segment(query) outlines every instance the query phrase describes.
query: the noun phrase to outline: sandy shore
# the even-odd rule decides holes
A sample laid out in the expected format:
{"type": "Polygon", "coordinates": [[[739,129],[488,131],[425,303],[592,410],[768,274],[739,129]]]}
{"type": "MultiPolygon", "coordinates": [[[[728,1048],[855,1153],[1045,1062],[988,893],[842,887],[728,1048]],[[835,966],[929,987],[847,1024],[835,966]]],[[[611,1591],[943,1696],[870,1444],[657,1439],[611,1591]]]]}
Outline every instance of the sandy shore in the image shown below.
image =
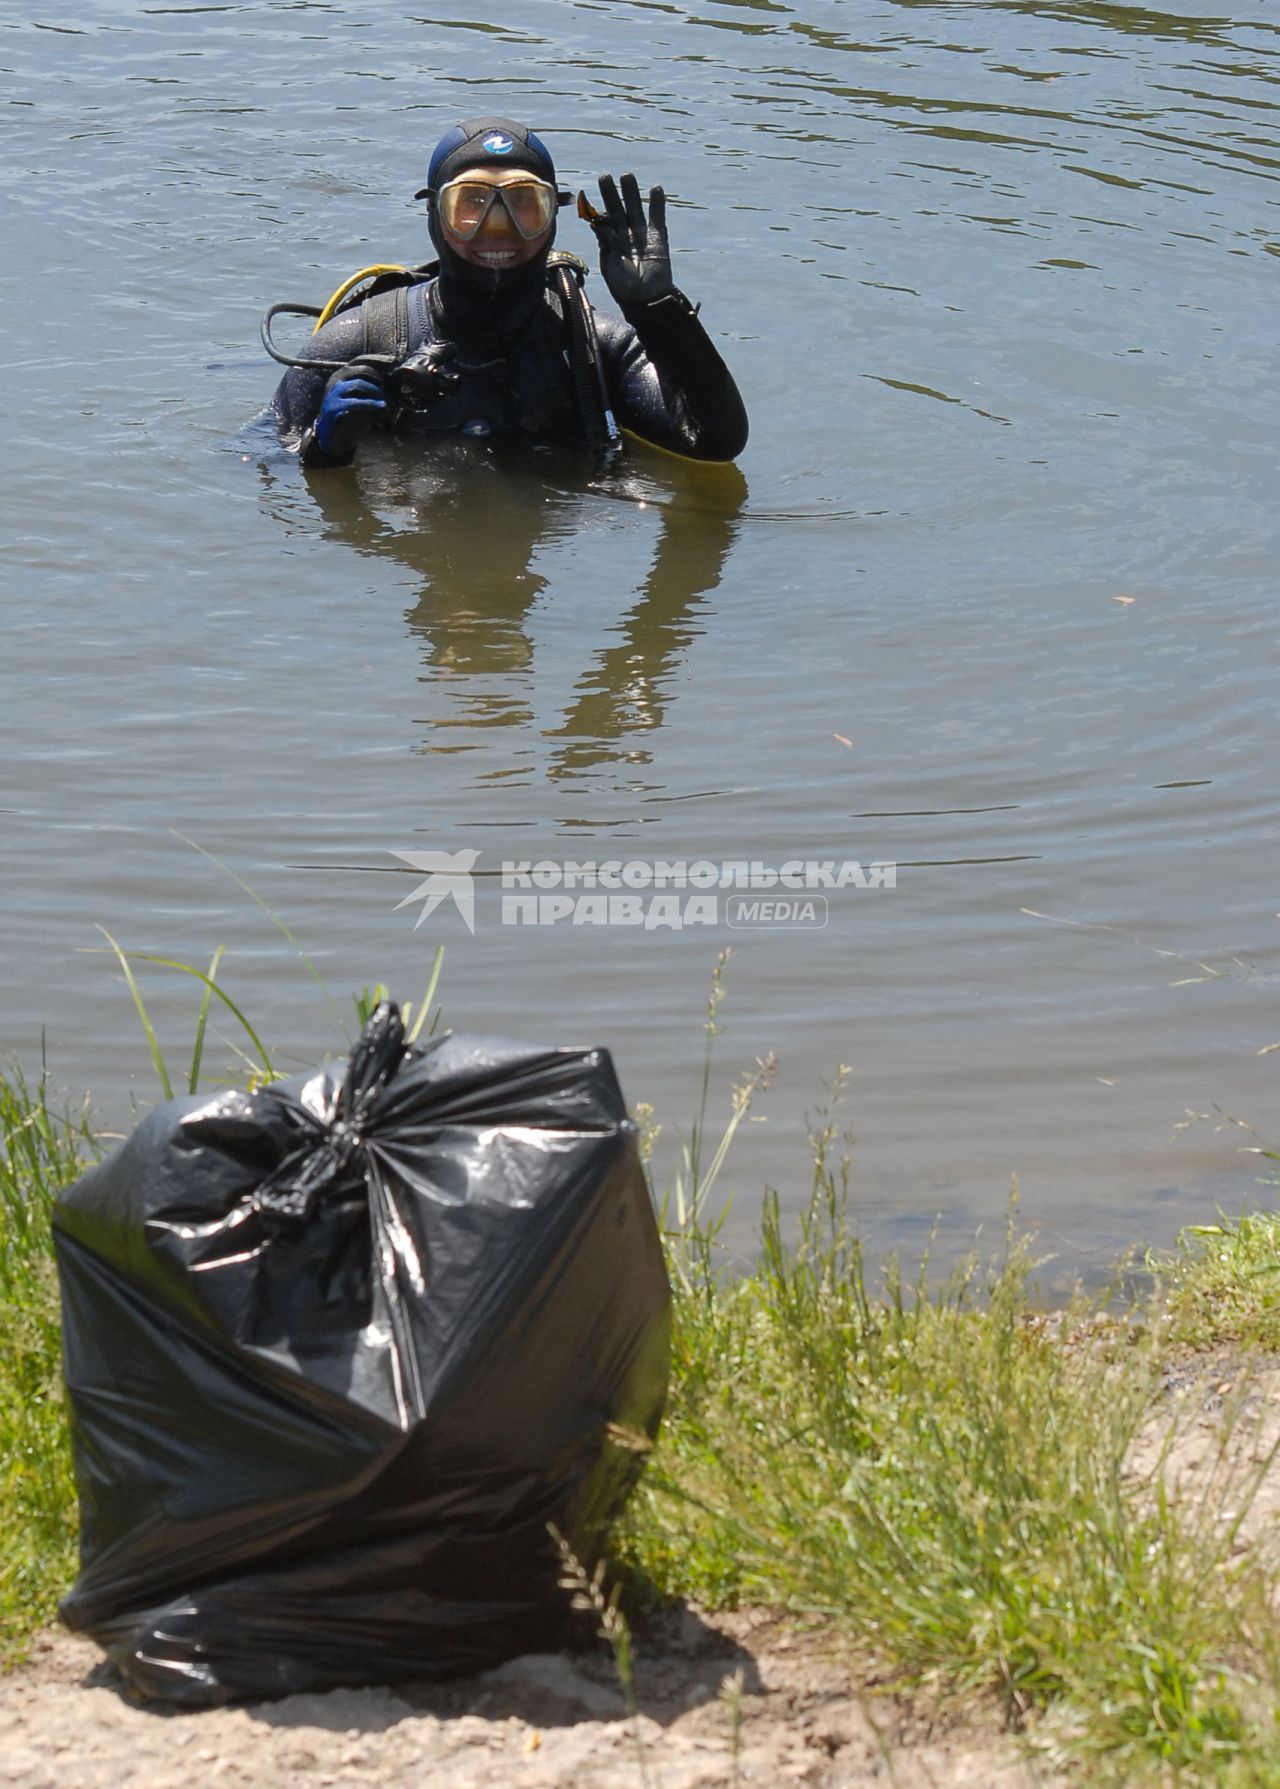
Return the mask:
{"type": "Polygon", "coordinates": [[[95,1645],[56,1632],[40,1637],[29,1662],[0,1683],[0,1782],[28,1789],[186,1789],[213,1782],[231,1789],[279,1789],[299,1784],[324,1789],[398,1789],[419,1784],[450,1789],[698,1789],[741,1783],[852,1789],[873,1785],[912,1789],[1041,1789],[1066,1781],[1027,1768],[995,1727],[930,1731],[890,1699],[862,1696],[829,1643],[771,1618],[745,1616],[711,1622],[685,1612],[638,1636],[637,1722],[629,1723],[608,1654],[532,1654],[478,1677],[448,1685],[343,1690],[197,1713],[170,1713],[133,1705],[123,1697],[95,1645]],[[733,1710],[735,1678],[742,1686],[737,1721],[733,1710]]]}

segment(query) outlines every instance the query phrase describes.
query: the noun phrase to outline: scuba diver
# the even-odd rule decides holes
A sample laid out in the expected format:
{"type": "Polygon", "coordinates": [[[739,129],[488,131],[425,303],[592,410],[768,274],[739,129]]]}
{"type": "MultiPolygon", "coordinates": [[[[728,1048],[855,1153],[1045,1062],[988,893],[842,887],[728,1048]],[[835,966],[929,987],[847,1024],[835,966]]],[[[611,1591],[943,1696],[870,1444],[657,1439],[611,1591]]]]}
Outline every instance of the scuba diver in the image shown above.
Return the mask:
{"type": "Polygon", "coordinates": [[[634,175],[600,177],[601,212],[579,193],[578,212],[596,233],[603,279],[625,320],[597,317],[582,288],[587,268],[576,256],[553,249],[558,210],[571,196],[558,190],[552,156],[534,132],[509,119],[482,116],[456,124],[436,145],[419,198],[427,200],[430,234],[439,259],[417,268],[368,268],[341,287],[324,309],[276,304],[263,322],[267,350],[288,367],[272,401],[276,423],[309,469],[348,466],[365,432],[381,430],[427,438],[444,434],[584,442],[606,461],[619,449],[622,429],[668,451],[702,461],[732,461],[743,449],[749,432],[745,408],[732,376],[688,300],[673,284],[662,188],[651,188],[647,212],[634,175]],[[317,317],[316,329],[297,355],[285,355],[272,341],[270,322],[280,311],[317,317]]]}

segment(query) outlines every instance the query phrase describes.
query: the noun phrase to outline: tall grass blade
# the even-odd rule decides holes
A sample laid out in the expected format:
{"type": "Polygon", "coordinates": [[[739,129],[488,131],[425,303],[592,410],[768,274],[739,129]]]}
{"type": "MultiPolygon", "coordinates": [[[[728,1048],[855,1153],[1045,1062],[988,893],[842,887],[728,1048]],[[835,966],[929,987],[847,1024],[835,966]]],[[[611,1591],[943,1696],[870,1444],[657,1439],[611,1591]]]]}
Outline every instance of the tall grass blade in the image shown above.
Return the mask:
{"type": "MultiPolygon", "coordinates": [[[[206,974],[192,966],[176,960],[149,953],[138,953],[140,960],[179,971],[201,982],[206,990],[206,997],[215,996],[222,1002],[237,1020],[257,1051],[259,1068],[271,1079],[279,1078],[266,1048],[257,1032],[242,1010],[216,982],[211,974],[206,974]]],[[[214,967],[218,964],[215,956],[214,967]]]]}
{"type": "Polygon", "coordinates": [[[192,1057],[188,1081],[188,1092],[193,1095],[197,1090],[200,1069],[202,1061],[204,1041],[212,993],[212,984],[216,979],[217,971],[226,947],[220,944],[215,951],[208,973],[209,985],[204,987],[193,1046],[192,1057]]]}
{"type": "Polygon", "coordinates": [[[135,1008],[147,1039],[152,1059],[165,1099],[173,1099],[172,1085],[158,1040],[128,958],[114,937],[100,924],[97,928],[107,940],[119,961],[134,1002],[135,1008]]]}
{"type": "Polygon", "coordinates": [[[417,1041],[434,1000],[442,969],[444,957],[444,945],[436,947],[431,975],[420,1006],[405,1040],[411,1045],[417,1041]]]}

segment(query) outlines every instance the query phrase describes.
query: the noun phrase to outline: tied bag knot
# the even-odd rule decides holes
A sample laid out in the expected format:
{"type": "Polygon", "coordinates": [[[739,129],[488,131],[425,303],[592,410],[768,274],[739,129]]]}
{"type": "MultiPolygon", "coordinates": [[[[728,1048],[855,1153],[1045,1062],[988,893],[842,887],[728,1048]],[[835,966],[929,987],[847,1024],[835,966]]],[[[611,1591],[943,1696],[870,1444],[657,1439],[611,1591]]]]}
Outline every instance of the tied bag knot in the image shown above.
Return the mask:
{"type": "Polygon", "coordinates": [[[364,1180],[363,1150],[373,1125],[378,1100],[399,1069],[407,1052],[402,1016],[396,1003],[384,1001],[374,1010],[352,1052],[334,1116],[327,1125],[318,1122],[315,1134],[289,1154],[258,1189],[253,1204],[272,1230],[288,1229],[309,1222],[320,1199],[349,1188],[353,1179],[364,1180]]]}

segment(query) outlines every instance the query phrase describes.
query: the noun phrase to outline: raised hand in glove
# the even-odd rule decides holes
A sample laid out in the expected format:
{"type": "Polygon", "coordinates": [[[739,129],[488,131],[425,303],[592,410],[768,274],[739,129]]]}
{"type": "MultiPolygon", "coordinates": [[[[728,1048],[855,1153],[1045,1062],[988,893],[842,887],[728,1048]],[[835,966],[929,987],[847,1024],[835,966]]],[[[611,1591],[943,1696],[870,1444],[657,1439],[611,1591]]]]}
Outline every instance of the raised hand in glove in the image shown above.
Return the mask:
{"type": "Polygon", "coordinates": [[[668,296],[674,290],[666,225],[666,202],[664,190],[657,185],[650,190],[647,216],[634,173],[622,174],[621,191],[611,175],[600,176],[599,188],[606,211],[600,213],[579,193],[578,214],[590,222],[600,248],[601,273],[612,296],[620,305],[645,306],[668,296]]]}
{"type": "Polygon", "coordinates": [[[387,393],[376,368],[362,361],[354,361],[336,371],[327,384],[320,409],[303,445],[303,458],[308,458],[308,447],[312,447],[314,457],[340,462],[352,457],[361,428],[376,417],[386,416],[389,409],[387,393]]]}

